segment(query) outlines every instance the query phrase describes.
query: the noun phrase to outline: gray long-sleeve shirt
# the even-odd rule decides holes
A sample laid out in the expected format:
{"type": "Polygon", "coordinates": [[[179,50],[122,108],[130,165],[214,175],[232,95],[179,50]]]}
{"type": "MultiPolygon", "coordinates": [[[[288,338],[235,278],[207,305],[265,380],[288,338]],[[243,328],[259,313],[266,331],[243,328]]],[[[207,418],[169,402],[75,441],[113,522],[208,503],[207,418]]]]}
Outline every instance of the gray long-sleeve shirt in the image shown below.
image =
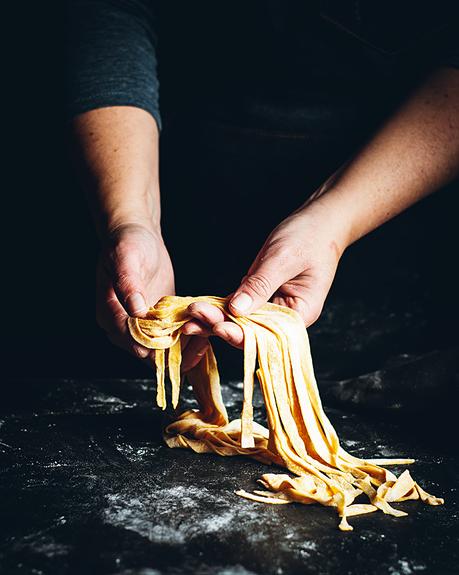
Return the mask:
{"type": "Polygon", "coordinates": [[[459,66],[459,32],[453,2],[418,3],[413,1],[376,3],[369,0],[351,1],[340,0],[308,2],[288,0],[218,2],[203,0],[199,2],[139,0],[69,0],[68,110],[70,115],[112,105],[130,105],[146,109],[161,126],[159,103],[159,75],[162,83],[161,108],[171,112],[181,109],[189,114],[215,113],[238,121],[254,100],[294,103],[323,102],[333,105],[350,102],[357,107],[384,108],[402,86],[430,67],[444,65],[459,66]]]}

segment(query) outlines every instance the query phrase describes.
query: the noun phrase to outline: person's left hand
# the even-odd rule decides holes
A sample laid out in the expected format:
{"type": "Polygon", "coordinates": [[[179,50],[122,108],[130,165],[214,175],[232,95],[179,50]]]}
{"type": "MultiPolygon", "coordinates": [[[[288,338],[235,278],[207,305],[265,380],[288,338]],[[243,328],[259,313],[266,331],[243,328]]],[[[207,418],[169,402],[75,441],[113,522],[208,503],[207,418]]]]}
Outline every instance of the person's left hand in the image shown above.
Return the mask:
{"type": "MultiPolygon", "coordinates": [[[[270,235],[237,290],[232,294],[228,307],[231,314],[238,316],[251,314],[268,301],[289,307],[299,313],[307,327],[318,319],[334,277],[339,260],[346,246],[345,236],[340,221],[334,222],[331,214],[318,202],[312,202],[283,221],[270,235]]],[[[204,302],[191,304],[189,311],[194,319],[183,326],[183,333],[203,337],[217,335],[232,345],[241,348],[243,344],[243,331],[235,322],[227,321],[222,311],[204,302]]]]}

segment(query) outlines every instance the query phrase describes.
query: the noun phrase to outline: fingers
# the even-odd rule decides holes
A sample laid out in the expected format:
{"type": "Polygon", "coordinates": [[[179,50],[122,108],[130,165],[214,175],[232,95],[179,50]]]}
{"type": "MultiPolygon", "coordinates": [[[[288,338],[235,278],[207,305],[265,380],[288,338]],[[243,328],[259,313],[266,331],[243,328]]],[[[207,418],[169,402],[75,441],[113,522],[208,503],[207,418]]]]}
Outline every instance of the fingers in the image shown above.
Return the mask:
{"type": "Polygon", "coordinates": [[[130,352],[136,357],[143,359],[148,357],[150,350],[138,344],[131,338],[127,326],[127,320],[128,316],[126,312],[119,302],[116,294],[111,284],[110,279],[104,269],[100,266],[98,269],[97,279],[98,287],[96,295],[96,318],[99,325],[107,334],[108,338],[113,344],[130,352]]]}
{"type": "Polygon", "coordinates": [[[323,308],[325,298],[323,294],[311,294],[305,293],[305,298],[276,296],[272,299],[273,303],[291,308],[299,314],[305,323],[305,327],[308,327],[317,321],[323,308]]]}
{"type": "Polygon", "coordinates": [[[122,290],[120,293],[125,308],[129,313],[129,315],[138,317],[144,315],[148,311],[148,307],[144,296],[141,292],[134,287],[130,286],[127,291],[124,297],[122,290]]]}
{"type": "Polygon", "coordinates": [[[132,343],[127,337],[123,337],[116,333],[106,333],[109,340],[112,344],[125,350],[132,354],[135,357],[143,360],[149,357],[151,350],[148,349],[136,343],[132,343]]]}
{"type": "Polygon", "coordinates": [[[182,358],[181,371],[184,372],[188,371],[197,365],[205,354],[209,346],[209,342],[207,338],[197,336],[190,339],[188,345],[184,348],[182,358]]]}
{"type": "Polygon", "coordinates": [[[127,327],[127,321],[128,317],[124,310],[117,300],[113,291],[114,298],[106,302],[105,311],[101,314],[107,316],[106,321],[98,324],[106,331],[108,339],[115,345],[126,350],[136,357],[142,359],[147,358],[151,350],[135,342],[132,338],[127,327]]]}
{"type": "Polygon", "coordinates": [[[275,243],[271,242],[268,246],[264,247],[251,267],[249,272],[233,295],[229,304],[230,311],[235,315],[248,315],[253,312],[268,301],[280,286],[301,272],[301,263],[295,252],[275,243]]]}
{"type": "Polygon", "coordinates": [[[142,358],[140,358],[142,361],[148,368],[153,369],[155,368],[155,350],[153,350],[149,349],[146,357],[142,358]]]}
{"type": "Polygon", "coordinates": [[[131,262],[126,261],[118,268],[113,276],[113,287],[120,302],[128,314],[132,316],[143,316],[148,310],[146,299],[143,292],[144,290],[143,283],[137,272],[132,267],[131,262]]]}
{"type": "Polygon", "coordinates": [[[192,304],[187,308],[191,316],[202,323],[211,326],[215,324],[226,320],[223,311],[212,305],[208,303],[204,302],[198,302],[192,304]]]}
{"type": "Polygon", "coordinates": [[[197,335],[203,337],[207,337],[214,335],[220,337],[232,346],[240,348],[243,346],[244,335],[240,326],[230,321],[226,321],[226,317],[223,311],[210,304],[203,302],[197,302],[189,306],[188,311],[195,319],[190,321],[182,328],[182,332],[188,335],[197,335]]]}
{"type": "Polygon", "coordinates": [[[144,281],[141,275],[141,271],[144,263],[138,243],[135,239],[123,238],[118,238],[107,254],[107,261],[110,275],[112,280],[112,284],[119,301],[129,315],[136,316],[142,316],[147,312],[148,306],[146,301],[144,281]]]}
{"type": "Polygon", "coordinates": [[[182,333],[189,336],[194,335],[202,336],[204,337],[208,337],[212,335],[212,330],[202,322],[195,320],[190,320],[184,325],[182,329],[182,333]]]}
{"type": "Polygon", "coordinates": [[[232,322],[225,321],[218,323],[213,326],[213,334],[220,337],[228,343],[233,346],[237,348],[242,348],[244,340],[244,334],[240,326],[232,322]]]}
{"type": "Polygon", "coordinates": [[[106,239],[101,259],[98,266],[97,291],[97,322],[106,331],[109,338],[113,343],[129,351],[139,358],[149,358],[150,351],[134,341],[129,332],[126,322],[129,316],[142,317],[148,310],[147,300],[153,304],[163,295],[174,293],[174,273],[169,255],[160,235],[142,226],[131,225],[115,228],[106,239]]]}

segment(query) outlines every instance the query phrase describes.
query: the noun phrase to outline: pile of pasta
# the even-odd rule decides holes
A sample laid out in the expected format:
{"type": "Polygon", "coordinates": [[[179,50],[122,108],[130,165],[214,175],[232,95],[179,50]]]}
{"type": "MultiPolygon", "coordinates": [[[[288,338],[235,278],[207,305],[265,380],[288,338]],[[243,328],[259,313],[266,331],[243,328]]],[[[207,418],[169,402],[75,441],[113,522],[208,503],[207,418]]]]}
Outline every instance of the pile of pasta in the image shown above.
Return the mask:
{"type": "Polygon", "coordinates": [[[187,374],[199,407],[183,411],[163,432],[168,447],[190,448],[199,454],[213,452],[223,456],[246,455],[265,463],[275,464],[287,469],[291,474],[265,473],[259,481],[264,489],[250,493],[240,489],[237,494],[248,499],[273,504],[287,504],[293,502],[308,504],[318,503],[335,508],[340,518],[339,529],[352,530],[347,518],[380,510],[396,517],[406,516],[405,512],[394,508],[390,503],[419,499],[431,505],[443,504],[443,500],[427,493],[414,481],[407,469],[398,477],[382,466],[412,464],[412,459],[359,459],[346,452],[340,445],[337,434],[323,410],[315,378],[307,333],[299,315],[291,309],[269,303],[248,317],[236,317],[227,312],[226,299],[212,296],[192,297],[166,296],[142,318],[129,318],[128,325],[133,338],[145,347],[155,350],[158,407],[166,408],[165,374],[167,366],[171,387],[172,406],[176,408],[179,400],[181,380],[181,328],[190,318],[187,307],[194,302],[204,301],[221,309],[227,318],[240,326],[244,333],[244,370],[243,405],[240,419],[229,421],[221,394],[219,372],[211,346],[200,363],[187,374]],[[254,421],[252,403],[255,371],[258,378],[266,406],[268,429],[254,421]],[[354,502],[362,493],[368,502],[354,502]]]}

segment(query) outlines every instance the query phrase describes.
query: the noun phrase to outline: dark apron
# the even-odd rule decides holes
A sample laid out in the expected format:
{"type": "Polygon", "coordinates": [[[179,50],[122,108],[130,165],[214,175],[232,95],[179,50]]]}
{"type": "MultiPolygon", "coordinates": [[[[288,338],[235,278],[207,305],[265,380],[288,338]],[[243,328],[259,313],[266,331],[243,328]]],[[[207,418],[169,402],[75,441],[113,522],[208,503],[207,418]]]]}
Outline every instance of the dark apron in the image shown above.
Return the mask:
{"type": "MultiPolygon", "coordinates": [[[[440,26],[433,18],[427,31],[423,20],[403,33],[387,35],[376,22],[365,31],[336,3],[323,3],[320,24],[321,53],[314,59],[305,47],[299,52],[301,40],[299,17],[289,35],[281,28],[288,24],[275,12],[272,21],[278,24],[272,41],[266,40],[262,51],[256,44],[252,63],[241,64],[239,81],[234,75],[229,83],[213,67],[206,77],[199,64],[188,87],[200,96],[190,100],[182,84],[177,90],[183,97],[175,106],[165,101],[171,93],[165,61],[161,64],[166,84],[162,98],[164,128],[161,140],[161,177],[164,231],[176,270],[178,294],[227,294],[236,288],[267,237],[274,227],[307,199],[310,194],[359,148],[431,64],[420,40],[440,26]],[[266,77],[260,53],[270,54],[274,79],[266,77]],[[305,83],[297,80],[301,64],[300,53],[310,65],[310,85],[305,64],[305,83]],[[348,66],[346,73],[361,83],[349,86],[342,82],[342,66],[348,66]],[[321,75],[321,66],[336,58],[336,68],[321,75]],[[286,70],[282,71],[281,55],[286,58],[286,70]],[[353,54],[358,71],[351,71],[353,54]],[[258,85],[249,77],[252,69],[258,85]]],[[[415,356],[459,342],[455,327],[458,317],[457,292],[459,287],[453,265],[455,246],[454,233],[458,194],[447,190],[419,204],[358,243],[345,253],[321,319],[310,330],[319,374],[326,379],[344,379],[377,370],[402,354],[415,356]],[[435,235],[428,233],[435,218],[435,235]]],[[[236,33],[247,60],[251,58],[244,43],[250,39],[249,31],[236,33]]],[[[201,59],[209,46],[201,37],[201,59]]],[[[229,54],[221,56],[235,74],[229,54]]],[[[220,28],[213,36],[218,49],[218,36],[226,37],[220,28]]],[[[167,56],[167,42],[160,55],[167,56]]],[[[216,57],[212,49],[208,54],[211,60],[216,57]]]]}

